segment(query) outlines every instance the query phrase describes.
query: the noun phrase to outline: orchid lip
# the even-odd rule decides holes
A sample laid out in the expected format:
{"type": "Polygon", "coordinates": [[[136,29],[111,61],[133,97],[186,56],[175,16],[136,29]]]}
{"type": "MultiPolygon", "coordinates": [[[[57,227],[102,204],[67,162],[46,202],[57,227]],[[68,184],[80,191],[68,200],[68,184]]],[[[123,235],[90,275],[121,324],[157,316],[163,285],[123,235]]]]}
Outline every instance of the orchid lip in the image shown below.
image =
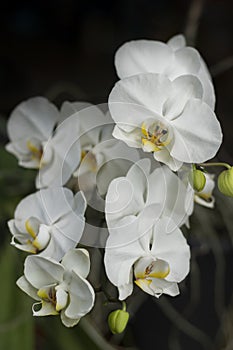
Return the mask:
{"type": "Polygon", "coordinates": [[[149,264],[144,267],[144,269],[140,269],[137,271],[135,273],[136,280],[141,279],[146,279],[157,278],[162,279],[166,278],[169,274],[170,272],[170,268],[169,264],[165,261],[160,259],[155,259],[157,260],[152,260],[149,264]]]}
{"type": "Polygon", "coordinates": [[[37,250],[35,251],[40,251],[44,249],[47,245],[50,239],[50,230],[49,226],[40,223],[38,219],[33,217],[31,217],[25,221],[25,227],[27,232],[31,237],[28,241],[28,246],[32,246],[37,250]]]}
{"type": "Polygon", "coordinates": [[[28,149],[31,153],[31,158],[35,160],[38,160],[39,163],[41,159],[43,154],[42,146],[40,144],[36,145],[38,144],[35,144],[39,142],[33,142],[32,140],[28,140],[27,143],[27,147],[28,149]]]}
{"type": "Polygon", "coordinates": [[[141,128],[142,137],[141,138],[142,145],[144,150],[148,152],[156,152],[161,150],[162,148],[167,146],[170,142],[171,141],[169,137],[169,128],[159,121],[156,121],[149,119],[142,123],[141,128]]]}

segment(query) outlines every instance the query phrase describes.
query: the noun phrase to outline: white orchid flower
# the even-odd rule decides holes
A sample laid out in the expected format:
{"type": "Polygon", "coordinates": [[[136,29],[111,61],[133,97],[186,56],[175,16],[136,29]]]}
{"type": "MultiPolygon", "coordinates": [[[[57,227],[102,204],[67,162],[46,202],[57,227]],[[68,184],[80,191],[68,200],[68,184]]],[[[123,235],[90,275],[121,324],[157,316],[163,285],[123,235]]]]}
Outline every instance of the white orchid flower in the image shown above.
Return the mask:
{"type": "Polygon", "coordinates": [[[211,109],[203,100],[203,89],[199,80],[194,76],[188,75],[179,77],[172,81],[168,79],[165,75],[150,73],[145,73],[132,76],[118,81],[112,90],[109,97],[109,108],[116,125],[114,129],[113,136],[118,139],[122,140],[130,147],[142,148],[146,152],[151,152],[156,160],[166,164],[173,170],[176,171],[182,166],[183,162],[190,163],[200,163],[214,157],[222,142],[222,134],[220,125],[214,113],[211,109]]]}
{"type": "Polygon", "coordinates": [[[120,301],[126,298],[133,292],[133,281],[145,292],[157,297],[164,293],[173,296],[179,294],[179,289],[177,284],[185,278],[189,271],[190,249],[180,229],[173,225],[172,232],[170,228],[170,218],[164,217],[156,222],[153,227],[141,235],[140,226],[140,221],[134,220],[128,217],[125,221],[125,230],[115,230],[114,234],[109,235],[106,245],[104,262],[107,275],[110,281],[118,288],[120,301]]]}
{"type": "Polygon", "coordinates": [[[105,154],[108,150],[103,148],[97,151],[93,148],[103,142],[110,139],[114,141],[113,137],[111,135],[114,123],[108,111],[105,114],[99,107],[86,102],[66,102],[62,105],[61,112],[66,119],[68,115],[76,115],[79,121],[79,131],[82,159],[87,155],[91,153],[88,160],[89,164],[84,164],[85,168],[80,172],[84,173],[86,168],[90,170],[95,171],[105,154]]]}
{"type": "Polygon", "coordinates": [[[188,213],[188,205],[191,205],[191,195],[188,199],[186,186],[177,175],[172,172],[167,166],[163,166],[156,169],[150,174],[150,159],[142,159],[131,167],[126,176],[117,178],[110,183],[106,197],[105,213],[108,227],[110,234],[122,226],[122,231],[126,228],[125,223],[126,218],[136,219],[140,214],[144,219],[144,225],[146,230],[154,224],[159,217],[170,217],[172,225],[174,222],[176,226],[180,226],[187,221],[188,213]]]}
{"type": "Polygon", "coordinates": [[[59,120],[59,112],[57,108],[44,97],[35,97],[21,103],[13,110],[8,121],[7,128],[10,143],[6,145],[6,149],[17,157],[21,166],[28,168],[34,168],[38,169],[40,166],[41,159],[43,152],[43,145],[49,138],[53,132],[55,127],[59,120]]]}
{"type": "Polygon", "coordinates": [[[12,244],[17,248],[34,254],[38,253],[42,256],[50,257],[58,261],[64,256],[67,251],[75,247],[81,238],[85,224],[85,220],[84,215],[86,207],[86,201],[81,191],[74,195],[68,188],[54,188],[43,189],[24,198],[18,205],[15,212],[14,218],[7,223],[13,236],[12,240],[12,244]]]}
{"type": "Polygon", "coordinates": [[[78,136],[78,124],[68,118],[62,122],[63,117],[56,107],[45,98],[41,97],[35,97],[21,103],[16,107],[10,116],[7,127],[10,143],[6,145],[6,149],[17,157],[21,166],[28,168],[40,169],[39,173],[36,180],[36,187],[41,188],[51,186],[60,186],[66,183],[79,163],[81,158],[81,151],[78,136]]]}
{"type": "Polygon", "coordinates": [[[177,35],[170,39],[167,44],[159,41],[147,40],[139,40],[127,42],[120,47],[116,53],[115,62],[117,73],[120,79],[142,73],[158,73],[166,75],[172,81],[180,76],[189,74],[197,77],[201,82],[203,89],[203,101],[207,103],[213,111],[214,110],[215,102],[215,96],[214,89],[211,78],[205,63],[196,49],[186,46],[184,35],[177,35]]]}
{"type": "Polygon", "coordinates": [[[86,190],[92,189],[96,182],[95,180],[96,174],[99,169],[104,162],[111,158],[112,150],[116,143],[112,136],[113,122],[109,114],[109,112],[105,113],[98,107],[89,103],[83,102],[65,102],[60,109],[64,119],[71,115],[77,119],[79,127],[79,138],[81,149],[81,161],[80,163],[73,173],[74,177],[78,178],[78,183],[80,188],[85,191],[86,190]]]}
{"type": "MultiPolygon", "coordinates": [[[[103,195],[103,190],[106,194],[106,183],[110,181],[105,178],[115,178],[116,174],[109,162],[116,159],[120,159],[125,156],[128,159],[135,158],[135,154],[132,155],[133,152],[122,142],[113,138],[112,134],[114,123],[108,110],[104,112],[108,105],[105,104],[97,106],[84,102],[65,102],[61,108],[61,113],[65,119],[70,115],[78,119],[79,127],[79,137],[81,148],[81,161],[74,173],[70,183],[83,191],[88,201],[92,200],[92,206],[97,199],[94,195],[94,189],[96,189],[97,181],[98,176],[98,195],[100,190],[101,195],[103,195]],[[101,177],[99,172],[101,168],[101,177]],[[102,171],[103,167],[105,171],[102,171]]],[[[121,166],[118,162],[118,167],[121,168],[121,166]]],[[[101,204],[98,200],[98,206],[101,204]]]]}
{"type": "Polygon", "coordinates": [[[17,284],[24,292],[37,301],[32,308],[34,317],[35,316],[60,315],[62,323],[67,327],[72,327],[76,325],[82,317],[86,315],[92,308],[94,304],[95,295],[92,287],[86,278],[90,270],[90,263],[88,251],[84,249],[74,249],[67,252],[60,263],[50,258],[39,256],[28,256],[25,261],[24,270],[24,275],[17,280],[17,284]]]}

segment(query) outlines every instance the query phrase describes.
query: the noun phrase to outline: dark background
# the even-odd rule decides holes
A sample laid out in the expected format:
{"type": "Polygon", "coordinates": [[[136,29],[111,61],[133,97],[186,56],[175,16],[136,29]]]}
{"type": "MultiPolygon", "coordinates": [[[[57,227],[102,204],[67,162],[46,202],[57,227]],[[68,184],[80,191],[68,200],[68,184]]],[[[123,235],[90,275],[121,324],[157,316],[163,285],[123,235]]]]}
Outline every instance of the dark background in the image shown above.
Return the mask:
{"type": "MultiPolygon", "coordinates": [[[[64,99],[73,100],[85,100],[96,103],[106,102],[110,90],[117,79],[113,63],[115,50],[127,40],[143,38],[166,41],[175,34],[185,33],[189,42],[197,47],[206,61],[212,73],[217,97],[216,113],[222,125],[224,136],[224,143],[218,156],[219,160],[233,163],[233,140],[232,136],[233,116],[233,1],[221,0],[197,1],[177,0],[142,0],[90,1],[66,0],[22,1],[14,2],[9,0],[0,4],[0,114],[6,119],[12,109],[23,100],[36,95],[46,96],[59,105],[64,99]]],[[[137,316],[130,321],[134,341],[129,339],[129,343],[135,342],[140,349],[179,350],[187,349],[191,350],[208,349],[222,349],[233,350],[233,345],[227,349],[224,338],[220,343],[213,345],[207,342],[214,338],[221,324],[225,309],[229,308],[232,289],[232,273],[229,269],[232,265],[232,249],[228,240],[221,241],[220,246],[224,253],[226,284],[223,291],[225,303],[222,309],[216,311],[216,295],[211,291],[216,291],[215,273],[218,268],[218,256],[215,243],[211,240],[212,248],[203,253],[203,240],[194,238],[191,242],[194,246],[195,263],[193,269],[200,272],[198,282],[201,286],[201,297],[197,303],[179,318],[190,299],[190,287],[195,292],[195,288],[200,288],[192,278],[188,279],[184,287],[184,295],[172,301],[172,307],[168,311],[169,317],[165,316],[170,297],[161,302],[162,307],[148,299],[140,308],[137,316]],[[179,330],[173,325],[177,322],[179,330]],[[195,327],[202,329],[200,333],[195,327]]],[[[3,128],[1,131],[2,143],[7,141],[3,128]]],[[[220,235],[223,229],[221,224],[217,224],[220,235]]]]}

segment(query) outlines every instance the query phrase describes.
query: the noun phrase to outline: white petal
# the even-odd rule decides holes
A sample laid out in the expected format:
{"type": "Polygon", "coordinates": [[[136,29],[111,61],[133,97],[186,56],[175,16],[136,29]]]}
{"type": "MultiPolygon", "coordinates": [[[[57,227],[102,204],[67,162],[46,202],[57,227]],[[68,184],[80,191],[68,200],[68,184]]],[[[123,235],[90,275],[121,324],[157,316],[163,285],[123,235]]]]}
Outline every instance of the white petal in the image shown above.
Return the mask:
{"type": "Polygon", "coordinates": [[[26,276],[21,276],[16,282],[17,286],[23,291],[31,297],[36,300],[40,300],[40,299],[37,294],[37,289],[32,286],[27,280],[25,277],[26,276]]]}
{"type": "Polygon", "coordinates": [[[63,121],[72,115],[76,113],[81,110],[88,108],[93,105],[89,104],[91,103],[79,101],[78,102],[74,102],[64,101],[61,107],[60,113],[61,117],[60,121],[62,122],[63,121]]]}
{"type": "Polygon", "coordinates": [[[172,52],[171,48],[162,42],[145,40],[139,40],[135,41],[128,42],[121,46],[116,53],[115,60],[115,64],[118,76],[122,79],[123,78],[141,73],[151,72],[158,73],[163,73],[167,65],[170,65],[172,61],[172,52]]]}
{"type": "MultiPolygon", "coordinates": [[[[138,128],[137,128],[130,132],[127,132],[121,129],[116,125],[114,128],[113,133],[113,137],[119,140],[123,141],[130,147],[141,148],[141,130],[138,128]]],[[[123,126],[124,128],[125,126],[125,125],[123,126]]],[[[122,126],[122,124],[120,125],[122,126]]]]}
{"type": "Polygon", "coordinates": [[[74,198],[72,191],[66,188],[62,187],[57,187],[53,188],[43,189],[39,191],[34,195],[38,198],[38,204],[41,208],[41,209],[46,215],[46,219],[44,223],[52,224],[53,223],[58,222],[60,218],[64,216],[68,213],[72,211],[72,207],[74,198]]]}
{"type": "Polygon", "coordinates": [[[72,271],[72,270],[76,272],[76,274],[80,275],[81,277],[86,278],[89,273],[90,269],[90,260],[88,251],[85,249],[73,249],[69,251],[68,251],[63,258],[61,263],[66,269],[67,270],[72,271]]]}
{"type": "Polygon", "coordinates": [[[54,222],[56,222],[59,218],[67,213],[72,210],[73,195],[72,191],[66,188],[59,187],[57,188],[51,188],[42,190],[32,194],[24,198],[18,205],[15,212],[15,224],[17,229],[22,232],[27,232],[25,227],[25,223],[29,218],[33,217],[40,221],[41,223],[49,225],[54,222]]]}
{"type": "MultiPolygon", "coordinates": [[[[93,152],[93,150],[90,150],[84,157],[81,162],[78,168],[78,169],[74,175],[74,176],[78,177],[78,180],[79,182],[80,183],[80,179],[83,175],[83,179],[84,178],[90,174],[95,176],[97,171],[98,171],[98,165],[97,158],[93,152]]],[[[79,188],[82,188],[83,190],[83,186],[80,186],[80,184],[79,184],[79,188]]],[[[98,154],[99,158],[101,158],[100,155],[101,154],[98,154]]]]}
{"type": "Polygon", "coordinates": [[[34,157],[33,157],[31,152],[27,146],[28,138],[26,139],[22,139],[18,141],[13,142],[6,145],[6,150],[11,153],[18,158],[19,162],[19,165],[26,168],[34,169],[38,169],[39,167],[40,162],[38,158],[34,157]]]}
{"type": "Polygon", "coordinates": [[[84,216],[86,210],[87,204],[85,197],[82,191],[78,191],[74,196],[73,206],[72,207],[76,214],[80,216],[84,216]]]}
{"type": "Polygon", "coordinates": [[[163,210],[163,206],[158,203],[154,203],[145,207],[140,213],[137,218],[138,224],[138,230],[137,234],[135,231],[135,236],[137,235],[141,245],[145,251],[148,251],[150,242],[150,238],[152,234],[152,231],[153,227],[161,215],[163,210]]]}
{"type": "Polygon", "coordinates": [[[175,171],[179,170],[183,163],[184,162],[182,162],[171,156],[170,151],[168,148],[169,147],[164,147],[164,148],[157,152],[154,152],[153,155],[156,160],[165,164],[173,171],[175,171]]]}
{"type": "Polygon", "coordinates": [[[132,279],[131,277],[131,281],[130,283],[118,286],[119,298],[119,300],[123,300],[125,299],[132,294],[133,290],[133,284],[132,279]]]}
{"type": "Polygon", "coordinates": [[[179,294],[179,291],[177,283],[167,281],[164,279],[151,278],[147,279],[137,279],[135,282],[143,291],[155,297],[159,298],[163,293],[171,296],[175,296],[179,294]]]}
{"type": "Polygon", "coordinates": [[[57,230],[58,230],[67,238],[73,240],[77,243],[78,243],[80,239],[84,229],[85,223],[85,218],[77,212],[73,211],[71,211],[65,215],[59,220],[55,226],[57,230]]]}
{"type": "Polygon", "coordinates": [[[60,314],[61,320],[62,322],[65,326],[70,328],[71,327],[75,327],[73,326],[77,325],[80,320],[80,318],[76,319],[73,319],[66,317],[65,312],[65,310],[62,310],[60,314]]]}
{"type": "Polygon", "coordinates": [[[40,253],[40,257],[41,256],[47,257],[45,256],[51,257],[59,262],[65,254],[71,249],[75,248],[75,247],[80,240],[84,229],[85,224],[85,220],[83,216],[78,216],[75,212],[71,212],[67,214],[53,226],[51,234],[51,238],[49,243],[47,247],[40,253]]]}
{"type": "Polygon", "coordinates": [[[185,278],[189,271],[190,250],[185,238],[179,228],[173,229],[172,233],[170,227],[170,218],[164,218],[155,225],[154,229],[154,233],[153,242],[151,250],[152,255],[156,258],[162,259],[168,263],[170,268],[170,272],[166,279],[166,280],[174,282],[179,282],[185,278]]]}
{"type": "Polygon", "coordinates": [[[175,51],[182,48],[186,46],[186,42],[185,37],[182,34],[174,36],[166,43],[175,51]]]}
{"type": "MultiPolygon", "coordinates": [[[[99,170],[96,177],[98,193],[102,196],[106,195],[109,185],[114,178],[125,176],[127,172],[132,164],[132,161],[137,161],[139,156],[135,150],[130,148],[130,149],[125,145],[125,148],[127,148],[128,153],[131,153],[131,157],[128,157],[126,152],[126,155],[124,158],[120,157],[120,159],[114,159],[105,163],[104,164],[99,170]]],[[[123,144],[122,142],[118,142],[119,144],[123,144]]]]}
{"type": "Polygon", "coordinates": [[[122,296],[123,300],[126,296],[126,290],[132,291],[131,285],[132,281],[132,267],[136,260],[146,253],[145,252],[139,241],[139,234],[137,231],[137,220],[131,221],[133,220],[129,218],[125,218],[125,227],[121,226],[121,229],[111,233],[107,240],[104,260],[106,272],[109,279],[113,284],[122,290],[122,296]],[[123,294],[123,289],[125,291],[123,294]]]}
{"type": "MultiPolygon", "coordinates": [[[[27,244],[29,243],[28,240],[29,236],[28,238],[28,234],[22,233],[15,233],[14,235],[12,230],[11,232],[13,235],[11,244],[14,245],[16,244],[15,240],[19,243],[23,244],[27,244]]],[[[14,221],[13,219],[12,221],[14,221]]]]}
{"type": "MultiPolygon", "coordinates": [[[[105,125],[98,126],[94,128],[87,127],[87,129],[86,131],[80,122],[80,127],[81,127],[83,131],[82,131],[80,139],[80,143],[83,150],[91,151],[94,146],[101,142],[101,135],[102,131],[105,126],[105,125]]],[[[102,121],[101,119],[100,124],[102,121]]]]}
{"type": "Polygon", "coordinates": [[[197,50],[191,47],[184,47],[174,52],[174,57],[174,66],[173,66],[169,76],[172,80],[177,77],[181,75],[190,74],[197,75],[198,77],[198,73],[200,68],[200,56],[197,50]]]}
{"type": "Polygon", "coordinates": [[[46,257],[51,258],[57,261],[60,261],[66,252],[70,249],[75,247],[77,243],[67,238],[64,238],[64,234],[54,228],[53,229],[49,243],[45,249],[41,251],[41,252],[37,255],[46,257]]]}
{"type": "Polygon", "coordinates": [[[203,95],[203,89],[201,83],[197,77],[190,75],[182,75],[174,80],[172,83],[172,90],[170,95],[164,104],[163,109],[163,114],[167,119],[172,120],[176,118],[183,110],[185,105],[190,98],[196,98],[201,99],[203,95]]]}
{"type": "Polygon", "coordinates": [[[150,285],[150,289],[157,295],[154,295],[158,297],[162,294],[167,294],[171,296],[177,296],[179,293],[179,289],[177,283],[171,282],[168,281],[163,279],[158,279],[154,278],[153,277],[152,282],[150,285]]]}
{"type": "Polygon", "coordinates": [[[19,234],[20,234],[19,230],[18,230],[15,225],[15,221],[16,220],[12,219],[8,221],[7,224],[10,231],[13,236],[15,236],[19,234]]]}
{"type": "Polygon", "coordinates": [[[49,138],[57,121],[59,116],[57,108],[44,97],[35,97],[27,100],[19,104],[13,111],[8,121],[7,129],[9,137],[12,141],[15,141],[26,138],[30,138],[34,136],[40,140],[45,140],[49,138]]]}
{"type": "Polygon", "coordinates": [[[198,78],[199,78],[203,86],[203,100],[209,105],[212,110],[214,110],[215,106],[215,102],[216,98],[215,97],[215,93],[213,83],[210,74],[206,65],[202,58],[201,59],[201,66],[198,74],[198,78]]]}
{"type": "Polygon", "coordinates": [[[56,311],[58,311],[58,312],[65,308],[68,302],[68,293],[64,290],[62,288],[58,288],[60,289],[57,289],[56,294],[56,311]]]}
{"type": "Polygon", "coordinates": [[[111,225],[111,222],[117,221],[124,216],[129,215],[136,215],[139,208],[137,203],[134,198],[134,190],[132,185],[129,180],[124,177],[119,178],[115,179],[110,183],[106,197],[106,205],[105,210],[106,214],[106,218],[108,225],[111,225]]]}
{"type": "Polygon", "coordinates": [[[148,159],[141,159],[141,160],[134,164],[132,166],[129,170],[126,177],[130,182],[132,185],[134,190],[134,194],[133,194],[137,202],[140,203],[139,207],[143,206],[145,202],[147,193],[146,194],[146,190],[148,183],[148,178],[150,170],[151,164],[150,160],[148,159]]]}
{"type": "Polygon", "coordinates": [[[220,125],[214,113],[207,104],[194,98],[187,103],[182,114],[176,119],[171,122],[174,127],[174,144],[170,154],[180,161],[190,163],[198,163],[203,162],[213,157],[214,157],[220,146],[222,141],[222,134],[220,125]]]}
{"type": "MultiPolygon", "coordinates": [[[[74,246],[80,238],[84,225],[84,219],[79,214],[79,210],[83,213],[83,200],[80,200],[80,204],[75,203],[73,193],[69,189],[63,188],[49,188],[51,189],[42,190],[34,194],[30,195],[20,202],[15,213],[14,227],[13,235],[15,230],[19,231],[16,237],[22,244],[27,243],[29,231],[27,229],[26,225],[29,221],[27,220],[32,220],[32,214],[37,217],[33,219],[41,223],[41,227],[40,234],[37,238],[37,240],[43,240],[38,248],[42,249],[49,243],[44,254],[45,255],[52,257],[51,252],[54,250],[50,248],[53,246],[53,241],[49,240],[54,233],[54,235],[61,228],[65,235],[73,241],[76,241],[70,245],[74,246]],[[75,224],[79,224],[75,229],[74,228],[75,224]],[[80,227],[80,231],[76,229],[80,227]]],[[[61,255],[59,257],[59,243],[58,246],[55,250],[58,254],[53,255],[58,260],[60,260],[63,255],[63,247],[61,255]]],[[[77,202],[81,197],[77,195],[77,202]]],[[[36,237],[38,232],[34,232],[36,237]]],[[[60,235],[54,239],[59,239],[60,235]]],[[[63,240],[60,244],[64,244],[63,240]]]]}
{"type": "Polygon", "coordinates": [[[158,203],[163,209],[166,196],[166,185],[165,174],[163,171],[164,168],[159,168],[155,169],[149,176],[148,181],[148,190],[147,205],[155,203],[158,203]]]}
{"type": "Polygon", "coordinates": [[[163,211],[162,215],[171,218],[171,226],[173,222],[177,226],[181,226],[187,219],[188,213],[187,209],[185,205],[187,197],[187,188],[177,175],[172,172],[168,167],[164,166],[160,168],[155,170],[149,177],[149,197],[148,201],[151,202],[158,203],[163,211]]]}
{"type": "Polygon", "coordinates": [[[158,41],[139,40],[126,43],[119,48],[115,57],[115,63],[118,75],[121,79],[130,76],[142,73],[159,73],[166,74],[169,79],[172,80],[182,75],[191,74],[200,79],[203,87],[203,99],[214,111],[215,97],[213,86],[209,72],[203,60],[196,49],[190,47],[186,47],[185,39],[183,35],[176,35],[168,41],[167,45],[158,41]]]}
{"type": "Polygon", "coordinates": [[[197,51],[193,48],[189,47],[186,47],[180,50],[175,53],[175,57],[174,68],[170,71],[169,78],[173,79],[181,75],[186,74],[192,74],[196,76],[200,81],[203,87],[203,100],[209,105],[212,110],[214,110],[215,102],[215,94],[213,85],[210,74],[204,61],[197,51]]]}
{"type": "Polygon", "coordinates": [[[26,197],[20,201],[20,202],[16,208],[14,216],[15,218],[15,225],[18,230],[22,232],[27,232],[26,229],[25,224],[27,220],[31,217],[33,217],[37,219],[41,222],[47,223],[48,220],[46,216],[46,212],[42,209],[44,209],[41,204],[40,196],[38,192],[31,194],[26,197]]]}
{"type": "Polygon", "coordinates": [[[75,174],[77,174],[77,178],[78,188],[84,192],[87,200],[90,206],[92,205],[92,200],[93,202],[94,195],[96,192],[96,172],[90,171],[87,172],[80,175],[79,170],[81,169],[79,168],[78,172],[75,174]]]}
{"type": "Polygon", "coordinates": [[[25,265],[24,272],[26,278],[29,282],[33,286],[38,289],[42,288],[41,287],[55,283],[61,282],[63,277],[64,269],[61,264],[57,263],[51,259],[39,256],[28,256],[25,261],[25,265]]]}
{"type": "Polygon", "coordinates": [[[26,230],[31,236],[31,237],[35,239],[38,233],[39,233],[40,225],[41,224],[39,220],[35,217],[30,217],[26,220],[25,225],[26,230]]]}
{"type": "Polygon", "coordinates": [[[47,225],[41,224],[40,227],[39,232],[35,239],[33,241],[33,246],[35,246],[39,251],[44,249],[47,245],[50,239],[51,235],[50,229],[47,225]]]}
{"type": "Polygon", "coordinates": [[[50,138],[44,146],[43,156],[41,160],[42,165],[40,171],[38,175],[36,184],[37,188],[40,188],[50,186],[59,186],[63,185],[67,182],[74,171],[77,167],[80,161],[81,157],[81,149],[79,137],[79,128],[77,116],[75,115],[65,120],[61,125],[60,123],[57,128],[54,136],[50,138]],[[52,159],[48,163],[47,159],[51,157],[51,151],[53,155],[52,159]]]}
{"type": "Polygon", "coordinates": [[[79,129],[78,133],[76,135],[80,142],[82,150],[86,150],[91,151],[93,147],[99,143],[102,139],[102,135],[104,135],[103,130],[107,129],[110,130],[113,126],[113,122],[111,118],[109,113],[104,113],[99,107],[83,102],[76,102],[72,103],[66,102],[63,104],[61,113],[67,118],[71,119],[71,127],[76,123],[79,129]]]}
{"type": "Polygon", "coordinates": [[[69,318],[76,319],[77,319],[83,316],[89,312],[92,308],[94,304],[95,296],[94,291],[92,287],[89,282],[80,276],[78,275],[73,271],[72,274],[72,278],[69,286],[69,290],[70,302],[65,311],[65,316],[69,318]]]}
{"type": "Polygon", "coordinates": [[[137,127],[141,128],[142,123],[147,119],[152,118],[156,118],[162,122],[162,117],[161,119],[163,105],[172,90],[172,84],[170,80],[163,75],[148,73],[140,74],[118,81],[112,90],[109,96],[109,107],[112,117],[121,129],[128,131],[132,131],[132,129],[137,127]]]}

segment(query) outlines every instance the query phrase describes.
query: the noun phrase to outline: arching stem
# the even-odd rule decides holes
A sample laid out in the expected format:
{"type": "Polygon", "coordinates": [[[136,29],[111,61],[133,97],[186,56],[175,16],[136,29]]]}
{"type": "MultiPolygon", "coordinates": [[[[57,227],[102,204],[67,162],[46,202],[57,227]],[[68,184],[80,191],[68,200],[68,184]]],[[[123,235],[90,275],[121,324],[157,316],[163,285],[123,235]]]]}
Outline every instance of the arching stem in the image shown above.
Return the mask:
{"type": "Polygon", "coordinates": [[[229,164],[221,162],[211,162],[209,163],[199,163],[198,166],[205,167],[212,167],[216,166],[227,167],[225,168],[229,169],[233,166],[230,166],[229,164]]]}

